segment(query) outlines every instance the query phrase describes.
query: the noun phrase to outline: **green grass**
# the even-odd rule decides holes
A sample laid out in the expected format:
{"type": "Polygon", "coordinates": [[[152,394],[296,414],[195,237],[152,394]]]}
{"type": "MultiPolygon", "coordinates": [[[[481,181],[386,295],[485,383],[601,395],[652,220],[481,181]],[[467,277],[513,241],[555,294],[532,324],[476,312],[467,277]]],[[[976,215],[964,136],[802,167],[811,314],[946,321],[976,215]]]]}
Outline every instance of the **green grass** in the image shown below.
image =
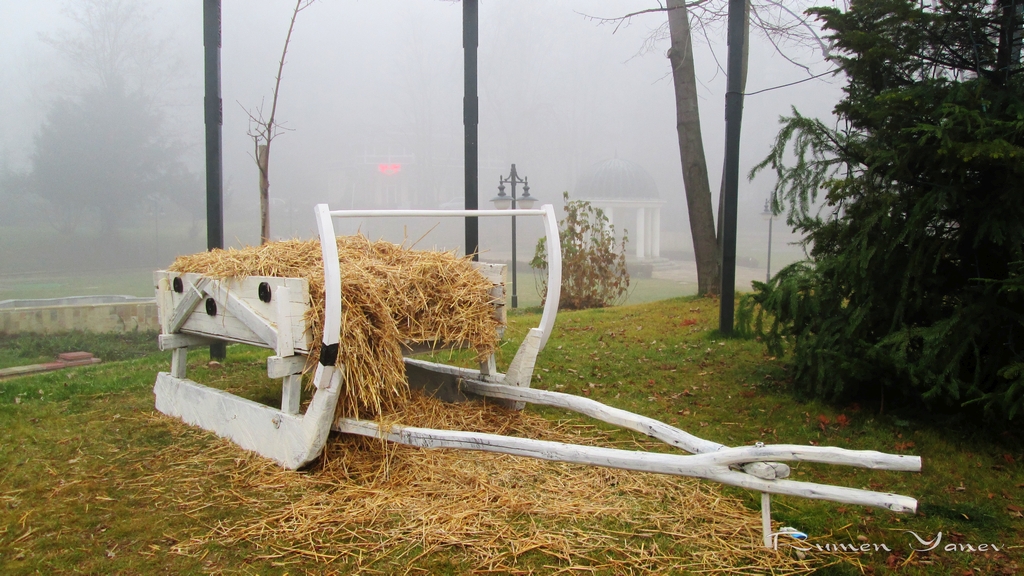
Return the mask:
{"type": "MultiPolygon", "coordinates": [[[[884,510],[790,497],[773,498],[773,518],[808,533],[816,544],[870,542],[892,548],[843,557],[833,552],[807,552],[825,574],[899,573],[949,575],[1019,573],[1024,528],[1024,450],[1019,427],[953,424],[873,406],[832,406],[792,394],[782,360],[767,356],[763,346],[753,339],[720,338],[716,333],[717,300],[678,298],[649,304],[559,314],[554,335],[538,360],[533,386],[586,396],[667,422],[702,437],[731,445],[766,443],[815,444],[921,455],[925,464],[922,473],[871,471],[845,467],[792,463],[793,479],[905,494],[919,499],[919,513],[901,516],[884,510]],[[906,529],[929,539],[941,530],[945,544],[996,544],[1003,551],[979,553],[940,550],[911,556],[906,529]]],[[[190,468],[183,454],[219,449],[220,443],[206,434],[153,416],[152,385],[156,371],[168,369],[169,354],[154,353],[138,358],[0,382],[0,573],[105,573],[194,572],[297,573],[321,570],[323,566],[297,555],[284,559],[295,564],[276,566],[252,547],[205,545],[191,555],[172,552],[194,531],[241,518],[247,511],[213,502],[204,510],[180,509],[171,496],[178,490],[202,491],[228,478],[231,470],[190,468]],[[154,472],[184,466],[192,479],[187,486],[162,486],[154,472]]],[[[252,399],[274,402],[280,390],[265,378],[264,351],[231,346],[226,368],[208,367],[202,352],[190,355],[190,376],[201,382],[231,390],[237,378],[263,383],[244,390],[252,399]]],[[[499,366],[511,358],[522,334],[540,320],[536,310],[521,310],[510,315],[509,341],[499,351],[499,366]]],[[[413,567],[459,574],[460,567],[435,554],[416,561],[413,567]]],[[[742,498],[753,511],[759,508],[759,495],[727,486],[724,492],[742,498]]],[[[611,439],[666,450],[626,432],[615,432],[611,439]]],[[[553,419],[566,418],[566,412],[531,408],[553,419]]],[[[20,343],[21,348],[49,353],[49,345],[20,343]]],[[[464,353],[444,356],[454,362],[472,364],[464,353]]],[[[282,494],[253,494],[252,498],[287,498],[287,487],[282,494]]],[[[524,566],[545,573],[542,564],[524,566]]]]}
{"type": "Polygon", "coordinates": [[[118,334],[98,334],[76,331],[46,335],[28,334],[12,335],[0,334],[0,368],[50,362],[54,361],[61,352],[86,351],[105,361],[116,361],[143,357],[157,352],[157,334],[152,332],[129,332],[118,334]]]}
{"type": "MultiPolygon", "coordinates": [[[[621,305],[639,304],[690,295],[695,290],[695,286],[685,287],[679,281],[648,278],[644,279],[631,278],[629,290],[621,305]]],[[[525,274],[519,277],[518,300],[520,308],[540,307],[541,298],[530,275],[525,274]]],[[[506,288],[511,295],[510,283],[506,288]]]]}

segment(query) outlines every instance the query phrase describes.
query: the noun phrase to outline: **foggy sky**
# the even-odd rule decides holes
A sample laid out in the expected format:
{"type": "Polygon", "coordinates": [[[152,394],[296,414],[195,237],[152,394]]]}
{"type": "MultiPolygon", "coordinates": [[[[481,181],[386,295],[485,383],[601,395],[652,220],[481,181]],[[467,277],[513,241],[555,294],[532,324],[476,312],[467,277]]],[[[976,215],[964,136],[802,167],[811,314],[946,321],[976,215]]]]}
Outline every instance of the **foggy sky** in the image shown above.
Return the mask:
{"type": "MultiPolygon", "coordinates": [[[[665,42],[640,55],[644,39],[666,18],[662,13],[639,17],[616,31],[581,15],[615,16],[656,4],[647,0],[481,0],[479,63],[480,125],[480,205],[485,208],[511,163],[530,178],[532,195],[559,205],[562,190],[573,190],[578,175],[593,163],[616,156],[639,163],[652,174],[664,201],[662,229],[689,244],[675,123],[673,90],[665,42]]],[[[291,130],[274,140],[270,170],[275,234],[313,232],[312,206],[318,202],[342,203],[341,167],[356,154],[415,152],[435,167],[436,187],[461,199],[463,186],[461,4],[436,0],[322,0],[299,15],[285,69],[278,117],[291,130]]],[[[263,0],[224,0],[222,52],[227,243],[258,242],[258,186],[245,110],[270,101],[277,64],[291,11],[290,2],[263,0]]],[[[39,36],[71,27],[58,1],[0,2],[0,112],[7,121],[0,138],[0,169],[28,170],[33,138],[51,101],[74,91],[75,73],[39,36]]],[[[167,61],[177,63],[160,96],[172,134],[195,172],[203,171],[202,1],[152,2],[152,32],[167,40],[167,61]]],[[[741,174],[765,156],[778,128],[777,119],[795,106],[805,115],[827,118],[840,95],[839,82],[829,77],[745,98],[741,174]]],[[[716,65],[725,63],[724,29],[713,46],[695,45],[704,141],[712,187],[717,197],[724,144],[724,74],[716,65]]],[[[767,41],[753,34],[747,93],[805,78],[809,74],[774,53],[767,41]]],[[[752,183],[740,182],[740,253],[762,250],[764,224],[758,217],[774,178],[767,173],[752,183]]],[[[827,69],[819,54],[795,51],[817,74],[827,69]]]]}

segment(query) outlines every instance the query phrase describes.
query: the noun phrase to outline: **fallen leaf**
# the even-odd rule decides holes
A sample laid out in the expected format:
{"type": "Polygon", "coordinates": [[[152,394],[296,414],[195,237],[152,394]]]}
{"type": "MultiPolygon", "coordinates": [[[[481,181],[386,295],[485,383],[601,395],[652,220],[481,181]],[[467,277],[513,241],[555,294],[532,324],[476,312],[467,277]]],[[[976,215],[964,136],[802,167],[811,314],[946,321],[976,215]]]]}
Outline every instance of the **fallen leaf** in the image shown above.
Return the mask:
{"type": "Polygon", "coordinates": [[[836,417],[836,422],[840,427],[844,427],[848,426],[850,422],[848,418],[845,414],[841,414],[836,417]]]}
{"type": "Polygon", "coordinates": [[[1014,461],[1014,457],[1010,454],[1003,454],[1002,456],[1005,461],[1009,464],[1013,464],[1015,460],[1014,461]]]}

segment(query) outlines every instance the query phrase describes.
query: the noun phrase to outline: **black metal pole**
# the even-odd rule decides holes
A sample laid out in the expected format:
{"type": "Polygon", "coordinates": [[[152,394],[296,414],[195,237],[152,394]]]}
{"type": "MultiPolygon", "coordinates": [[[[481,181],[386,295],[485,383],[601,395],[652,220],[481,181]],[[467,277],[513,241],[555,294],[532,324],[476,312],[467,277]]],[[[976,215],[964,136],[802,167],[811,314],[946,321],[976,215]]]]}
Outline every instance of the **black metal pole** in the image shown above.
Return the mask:
{"type": "MultiPolygon", "coordinates": [[[[205,83],[204,114],[206,138],[206,171],[207,229],[208,249],[223,248],[223,209],[222,130],[222,111],[220,61],[221,33],[221,0],[203,0],[205,83]]],[[[215,343],[210,346],[210,358],[220,360],[226,356],[226,347],[224,343],[215,343]]]]}
{"type": "Polygon", "coordinates": [[[744,31],[745,0],[730,0],[728,22],[728,59],[726,105],[726,137],[724,203],[723,220],[721,291],[719,332],[724,335],[731,335],[733,331],[734,317],[738,185],[739,177],[739,156],[743,99],[741,78],[744,31]]]}
{"type": "MultiPolygon", "coordinates": [[[[512,246],[512,294],[511,305],[513,309],[518,309],[517,282],[517,241],[516,216],[511,216],[512,246]]],[[[517,206],[515,168],[514,163],[513,165],[511,180],[511,192],[512,202],[511,207],[514,211],[517,206]]]]}
{"type": "MultiPolygon", "coordinates": [[[[465,197],[465,210],[478,210],[478,110],[477,77],[478,17],[478,0],[463,0],[464,91],[465,197]]],[[[473,260],[478,260],[479,246],[478,218],[468,216],[465,220],[465,249],[467,255],[472,255],[473,260]]]]}

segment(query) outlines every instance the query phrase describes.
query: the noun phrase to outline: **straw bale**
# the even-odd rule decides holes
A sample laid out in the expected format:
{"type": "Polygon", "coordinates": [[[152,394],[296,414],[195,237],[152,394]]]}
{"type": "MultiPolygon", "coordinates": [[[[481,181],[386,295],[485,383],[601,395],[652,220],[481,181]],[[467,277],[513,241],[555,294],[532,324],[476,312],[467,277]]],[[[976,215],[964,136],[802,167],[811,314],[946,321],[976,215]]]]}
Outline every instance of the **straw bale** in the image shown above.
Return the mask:
{"type": "MultiPolygon", "coordinates": [[[[371,241],[361,235],[337,237],[342,279],[342,322],[338,362],[345,375],[338,410],[338,416],[377,415],[393,409],[409,395],[402,356],[403,345],[416,342],[469,345],[482,361],[497,348],[499,322],[493,315],[493,300],[488,292],[493,285],[464,258],[457,258],[453,252],[414,250],[382,240],[371,241]]],[[[181,273],[199,273],[216,279],[261,276],[305,278],[309,282],[310,302],[306,318],[314,341],[307,365],[307,372],[315,368],[322,340],[324,305],[323,264],[319,240],[287,240],[241,249],[216,250],[177,258],[169,269],[181,273]]]]}

